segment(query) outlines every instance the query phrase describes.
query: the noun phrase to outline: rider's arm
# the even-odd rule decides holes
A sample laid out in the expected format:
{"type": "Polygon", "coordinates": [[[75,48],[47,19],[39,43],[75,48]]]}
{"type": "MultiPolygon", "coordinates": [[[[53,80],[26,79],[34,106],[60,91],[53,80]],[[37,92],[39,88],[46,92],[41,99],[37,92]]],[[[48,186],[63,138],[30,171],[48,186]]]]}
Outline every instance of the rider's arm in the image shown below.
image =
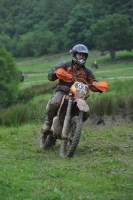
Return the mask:
{"type": "Polygon", "coordinates": [[[107,91],[108,89],[108,83],[105,81],[96,82],[98,81],[96,80],[94,75],[91,69],[89,68],[87,68],[88,76],[87,82],[90,84],[90,90],[94,92],[100,92],[100,93],[104,91],[107,91]]]}
{"type": "Polygon", "coordinates": [[[56,69],[56,75],[58,78],[59,79],[65,81],[71,81],[72,77],[72,75],[66,72],[65,69],[61,68],[57,68],[59,69],[56,69]]]}
{"type": "Polygon", "coordinates": [[[89,67],[86,67],[87,77],[87,81],[90,86],[90,90],[94,92],[102,92],[94,86],[95,84],[96,82],[97,84],[97,81],[92,71],[89,67]]]}
{"type": "Polygon", "coordinates": [[[64,68],[64,65],[65,61],[63,61],[59,63],[53,68],[51,70],[48,74],[48,78],[50,81],[54,81],[58,79],[57,75],[56,74],[56,70],[59,68],[64,68]]]}
{"type": "Polygon", "coordinates": [[[72,78],[72,75],[67,73],[65,69],[66,69],[66,68],[69,63],[68,63],[64,61],[61,62],[49,72],[48,77],[49,80],[51,81],[55,81],[57,79],[64,80],[62,81],[70,82],[72,78]]]}
{"type": "Polygon", "coordinates": [[[87,80],[89,84],[93,84],[91,83],[95,81],[97,82],[96,78],[95,78],[94,74],[90,68],[89,67],[85,67],[87,75],[87,80]]]}

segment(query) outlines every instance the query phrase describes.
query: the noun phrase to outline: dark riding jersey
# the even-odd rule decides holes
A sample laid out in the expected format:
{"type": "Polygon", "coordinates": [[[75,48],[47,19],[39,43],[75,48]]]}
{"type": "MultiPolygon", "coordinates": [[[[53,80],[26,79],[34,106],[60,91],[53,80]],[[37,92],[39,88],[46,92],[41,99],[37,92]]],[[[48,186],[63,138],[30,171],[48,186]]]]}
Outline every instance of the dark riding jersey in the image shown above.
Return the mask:
{"type": "MultiPolygon", "coordinates": [[[[76,77],[76,81],[85,82],[82,80],[85,80],[88,84],[92,84],[93,82],[97,82],[94,75],[92,71],[89,67],[83,66],[79,68],[77,68],[73,61],[68,62],[64,61],[61,62],[50,71],[48,75],[48,79],[51,81],[54,81],[58,79],[58,77],[56,75],[56,70],[59,68],[63,68],[67,73],[72,75],[72,77],[76,77]]],[[[70,87],[71,87],[73,83],[70,79],[70,81],[62,80],[59,79],[57,86],[57,91],[61,90],[62,91],[66,93],[67,92],[68,92],[70,87]]],[[[92,86],[90,86],[90,89],[94,92],[99,92],[99,90],[92,86]]]]}

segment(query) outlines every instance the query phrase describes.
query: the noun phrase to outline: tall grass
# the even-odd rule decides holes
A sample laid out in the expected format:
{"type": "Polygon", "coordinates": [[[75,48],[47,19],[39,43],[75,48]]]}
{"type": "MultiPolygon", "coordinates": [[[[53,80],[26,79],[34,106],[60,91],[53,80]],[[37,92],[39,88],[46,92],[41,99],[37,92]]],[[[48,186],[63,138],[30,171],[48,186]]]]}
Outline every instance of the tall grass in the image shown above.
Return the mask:
{"type": "Polygon", "coordinates": [[[0,118],[0,125],[5,126],[18,126],[25,123],[38,123],[44,121],[45,111],[46,104],[48,99],[47,100],[47,95],[51,94],[52,96],[53,91],[52,87],[54,86],[51,84],[43,84],[41,85],[35,85],[31,87],[21,90],[20,91],[18,99],[18,104],[13,106],[6,109],[1,109],[0,112],[1,113],[0,118]],[[38,101],[32,101],[35,97],[35,99],[42,95],[43,93],[43,98],[38,101]]]}
{"type": "MultiPolygon", "coordinates": [[[[45,109],[48,99],[52,94],[53,90],[49,86],[45,86],[45,88],[42,84],[42,87],[36,86],[35,86],[31,88],[27,88],[21,97],[21,104],[15,105],[7,109],[1,109],[0,121],[0,125],[9,126],[18,126],[25,123],[35,123],[42,122],[44,121],[45,113],[45,109]],[[47,92],[47,87],[49,87],[49,89],[47,92]],[[42,98],[38,99],[40,98],[42,93],[42,98]],[[30,90],[32,91],[30,94],[30,90]]],[[[133,121],[133,99],[131,94],[133,90],[132,80],[123,81],[117,80],[110,84],[109,89],[107,92],[100,94],[102,93],[91,93],[91,95],[88,99],[87,101],[90,107],[91,111],[91,117],[97,116],[98,117],[102,117],[106,115],[109,116],[115,116],[115,114],[117,114],[121,112],[122,116],[126,116],[127,114],[133,121]]]]}
{"type": "Polygon", "coordinates": [[[95,115],[99,117],[103,117],[105,115],[111,115],[115,114],[116,109],[118,105],[118,103],[115,98],[115,93],[114,95],[110,94],[107,94],[103,96],[100,96],[96,99],[95,100],[91,100],[89,103],[91,108],[91,116],[94,116],[95,115]]]}
{"type": "Polygon", "coordinates": [[[0,125],[9,127],[12,126],[17,126],[28,123],[39,123],[44,121],[45,112],[46,102],[42,103],[34,104],[29,104],[23,105],[25,104],[19,104],[14,106],[7,109],[1,109],[0,112],[1,113],[0,118],[0,125]]]}
{"type": "Polygon", "coordinates": [[[30,87],[28,87],[24,89],[20,90],[18,100],[18,102],[22,102],[24,103],[29,101],[35,97],[36,96],[40,96],[38,95],[44,94],[53,93],[53,88],[56,83],[53,83],[49,84],[48,82],[44,84],[40,84],[34,85],[30,87]]]}
{"type": "Polygon", "coordinates": [[[124,115],[129,115],[130,118],[133,119],[133,102],[131,94],[133,90],[133,87],[132,80],[117,80],[110,84],[109,85],[109,90],[105,93],[103,95],[95,94],[92,97],[92,99],[88,100],[92,110],[92,115],[96,115],[101,117],[105,115],[114,115],[118,113],[119,112],[121,112],[121,115],[126,116],[124,115]]]}

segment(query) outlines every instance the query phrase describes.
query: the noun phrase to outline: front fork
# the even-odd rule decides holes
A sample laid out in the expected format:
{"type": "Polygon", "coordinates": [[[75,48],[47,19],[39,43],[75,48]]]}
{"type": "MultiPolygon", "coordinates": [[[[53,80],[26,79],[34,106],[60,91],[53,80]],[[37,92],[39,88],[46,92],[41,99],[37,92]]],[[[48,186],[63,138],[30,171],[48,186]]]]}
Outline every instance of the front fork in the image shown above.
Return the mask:
{"type": "Polygon", "coordinates": [[[71,98],[70,100],[69,98],[68,103],[66,114],[64,121],[64,123],[62,133],[62,139],[67,139],[68,135],[68,130],[70,122],[71,116],[71,111],[73,102],[71,98]]]}

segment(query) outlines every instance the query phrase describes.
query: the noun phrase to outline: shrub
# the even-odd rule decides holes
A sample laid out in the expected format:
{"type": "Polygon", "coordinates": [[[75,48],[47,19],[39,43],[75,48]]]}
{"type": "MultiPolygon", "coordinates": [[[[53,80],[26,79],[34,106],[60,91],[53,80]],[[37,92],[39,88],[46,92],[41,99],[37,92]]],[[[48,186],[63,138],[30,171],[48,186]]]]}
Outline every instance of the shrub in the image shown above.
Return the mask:
{"type": "Polygon", "coordinates": [[[111,93],[111,95],[107,94],[109,95],[106,94],[104,97],[104,95],[98,98],[96,98],[90,103],[91,107],[91,113],[92,117],[94,115],[101,117],[105,115],[105,114],[108,115],[114,114],[114,113],[116,109],[116,102],[114,97],[111,93]]]}
{"type": "Polygon", "coordinates": [[[9,52],[8,52],[3,48],[1,49],[0,50],[0,84],[0,107],[7,107],[11,105],[15,102],[16,102],[18,95],[19,78],[19,74],[17,68],[16,68],[14,60],[9,52]]]}
{"type": "Polygon", "coordinates": [[[18,126],[25,123],[37,123],[42,122],[44,121],[45,111],[46,103],[44,102],[45,103],[31,104],[33,105],[29,104],[23,105],[25,104],[19,104],[11,107],[7,109],[0,109],[1,114],[0,117],[0,125],[5,126],[9,126],[7,127],[14,126],[18,126]]]}
{"type": "Polygon", "coordinates": [[[18,101],[21,102],[25,103],[29,101],[34,97],[37,95],[46,94],[46,93],[50,93],[54,92],[52,90],[53,85],[51,84],[50,86],[49,82],[47,85],[46,83],[44,84],[34,85],[23,90],[20,90],[19,92],[18,101]]]}

